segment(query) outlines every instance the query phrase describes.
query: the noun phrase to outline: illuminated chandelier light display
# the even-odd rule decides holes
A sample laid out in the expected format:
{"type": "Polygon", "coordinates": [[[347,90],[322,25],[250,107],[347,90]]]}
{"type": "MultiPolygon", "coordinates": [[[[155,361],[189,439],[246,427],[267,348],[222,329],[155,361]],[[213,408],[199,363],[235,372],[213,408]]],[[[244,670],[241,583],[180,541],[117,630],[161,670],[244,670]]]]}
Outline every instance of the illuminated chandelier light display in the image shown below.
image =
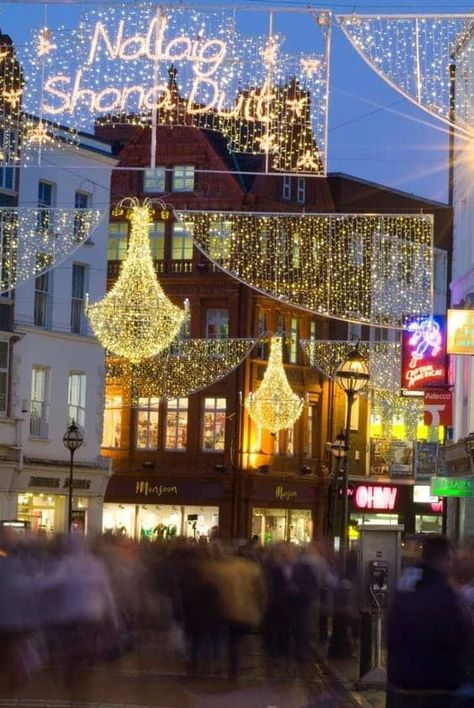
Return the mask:
{"type": "Polygon", "coordinates": [[[338,20],[342,31],[365,61],[387,82],[404,96],[429,113],[449,124],[455,123],[458,129],[472,137],[474,127],[472,114],[474,77],[472,32],[474,25],[474,14],[418,15],[354,15],[339,15],[338,20]],[[457,104],[454,117],[451,110],[450,89],[450,66],[456,62],[456,96],[457,104]]]}
{"type": "Polygon", "coordinates": [[[161,210],[166,210],[166,205],[160,200],[145,200],[141,205],[136,198],[125,198],[114,213],[119,216],[124,207],[129,207],[128,216],[131,226],[128,250],[118,278],[112,288],[101,301],[86,307],[86,312],[94,332],[101,343],[108,351],[136,362],[159,353],[171,344],[180,331],[187,317],[187,311],[176,306],[166,296],[156,276],[150,248],[149,235],[149,225],[152,219],[153,204],[157,202],[161,210]]]}
{"type": "Polygon", "coordinates": [[[95,120],[113,125],[128,124],[143,126],[193,126],[221,132],[227,138],[229,150],[268,156],[266,168],[320,175],[325,173],[327,128],[329,57],[331,13],[308,10],[300,15],[314,31],[315,54],[295,54],[288,51],[288,41],[279,28],[288,30],[287,14],[292,9],[270,10],[255,7],[246,11],[261,16],[251,26],[260,28],[262,15],[267,26],[259,35],[241,32],[243,8],[224,7],[211,9],[140,3],[86,7],[76,28],[44,27],[35,29],[31,40],[19,54],[27,79],[22,98],[25,111],[37,115],[44,121],[78,130],[91,131],[95,120]]]}
{"type": "Polygon", "coordinates": [[[8,166],[14,166],[18,164],[20,156],[22,129],[22,121],[21,104],[24,85],[23,73],[16,56],[15,50],[8,36],[0,34],[0,123],[2,130],[0,141],[0,164],[8,166]]]}
{"type": "Polygon", "coordinates": [[[207,388],[228,375],[247,357],[255,344],[255,339],[178,339],[174,344],[153,358],[148,358],[136,363],[113,357],[108,357],[107,366],[107,377],[110,382],[120,382],[128,386],[130,401],[133,405],[140,397],[166,399],[186,396],[207,388]]]}
{"type": "Polygon", "coordinates": [[[328,317],[384,327],[400,328],[415,315],[428,314],[432,308],[433,223],[430,215],[417,214],[407,215],[315,214],[178,211],[177,215],[191,228],[196,246],[221,269],[264,294],[303,309],[328,317]]]}
{"type": "Polygon", "coordinates": [[[282,337],[271,337],[270,350],[268,364],[262,381],[256,392],[249,393],[245,401],[245,406],[251,419],[258,427],[274,433],[291,427],[300,417],[305,400],[294,393],[290,386],[284,369],[282,357],[282,337]]]}
{"type": "Polygon", "coordinates": [[[57,265],[70,255],[86,241],[104,216],[104,211],[93,209],[82,209],[27,207],[0,207],[0,292],[4,293],[37,276],[57,265]]]}

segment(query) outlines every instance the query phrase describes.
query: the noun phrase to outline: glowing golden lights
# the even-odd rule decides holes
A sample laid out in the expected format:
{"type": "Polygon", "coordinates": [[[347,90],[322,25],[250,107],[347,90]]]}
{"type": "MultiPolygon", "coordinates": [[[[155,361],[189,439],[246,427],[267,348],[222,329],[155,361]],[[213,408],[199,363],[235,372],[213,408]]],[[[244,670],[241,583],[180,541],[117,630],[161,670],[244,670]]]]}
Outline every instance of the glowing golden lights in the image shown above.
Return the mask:
{"type": "Polygon", "coordinates": [[[179,215],[183,222],[192,224],[195,244],[222,269],[264,294],[321,315],[373,325],[401,328],[411,317],[430,313],[432,308],[432,248],[433,224],[431,215],[399,215],[255,213],[181,211],[179,215]]]}
{"type": "MultiPolygon", "coordinates": [[[[134,198],[123,200],[122,206],[131,205],[128,214],[131,226],[127,256],[123,263],[119,277],[112,288],[101,301],[87,306],[86,311],[93,330],[104,347],[111,352],[136,362],[159,353],[171,344],[181,330],[187,316],[187,312],[173,304],[166,296],[156,276],[150,249],[149,234],[149,226],[153,210],[151,201],[147,200],[141,204],[134,198]]],[[[160,208],[165,210],[165,205],[161,203],[160,208]]]]}
{"type": "Polygon", "coordinates": [[[292,426],[299,418],[303,408],[304,400],[294,393],[289,384],[284,368],[282,358],[282,337],[271,337],[269,361],[262,382],[255,393],[249,393],[245,401],[245,406],[253,422],[259,427],[274,433],[292,426]]]}
{"type": "Polygon", "coordinates": [[[107,377],[109,383],[120,382],[123,387],[128,387],[128,394],[132,403],[141,397],[153,397],[162,399],[183,397],[209,387],[229,374],[248,356],[255,343],[255,339],[178,339],[173,345],[154,357],[145,359],[136,363],[108,356],[107,377]]]}

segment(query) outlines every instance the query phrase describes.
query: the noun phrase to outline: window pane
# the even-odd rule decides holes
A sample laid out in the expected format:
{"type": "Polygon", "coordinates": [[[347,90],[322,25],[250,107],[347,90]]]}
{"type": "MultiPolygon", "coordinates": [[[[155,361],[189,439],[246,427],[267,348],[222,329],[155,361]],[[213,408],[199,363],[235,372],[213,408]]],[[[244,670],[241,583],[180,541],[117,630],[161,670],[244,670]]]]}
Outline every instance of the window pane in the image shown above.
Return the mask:
{"type": "Polygon", "coordinates": [[[220,222],[211,224],[209,230],[209,253],[211,258],[215,260],[225,260],[229,258],[230,254],[230,242],[232,231],[232,223],[228,221],[222,221],[220,222]]]}
{"type": "Polygon", "coordinates": [[[85,424],[86,380],[86,373],[71,372],[69,375],[68,398],[68,416],[67,424],[70,425],[73,421],[79,426],[84,428],[85,424]]]}
{"type": "Polygon", "coordinates": [[[213,339],[224,339],[229,337],[229,319],[228,310],[223,308],[212,308],[207,310],[206,315],[206,338],[213,339]]]}
{"type": "Polygon", "coordinates": [[[173,449],[177,450],[186,449],[187,444],[188,402],[188,398],[180,398],[178,399],[170,399],[167,404],[166,425],[166,436],[165,445],[167,449],[173,449]]]}
{"type": "Polygon", "coordinates": [[[166,171],[164,165],[153,169],[146,169],[144,176],[144,193],[161,193],[166,191],[166,171]]]}
{"type": "Polygon", "coordinates": [[[109,223],[108,251],[107,256],[107,260],[124,260],[127,252],[128,236],[128,224],[124,222],[109,223]]]}
{"type": "Polygon", "coordinates": [[[121,443],[121,426],[122,404],[122,397],[118,395],[108,396],[107,395],[105,404],[104,417],[103,439],[102,443],[102,447],[119,448],[121,443]]]}
{"type": "Polygon", "coordinates": [[[188,222],[176,222],[173,224],[172,243],[172,260],[191,260],[193,253],[192,230],[192,224],[188,222]]]}
{"type": "Polygon", "coordinates": [[[47,398],[48,392],[48,369],[45,367],[32,367],[31,392],[30,429],[30,435],[43,438],[47,438],[48,434],[48,402],[47,398]]]}
{"type": "Polygon", "coordinates": [[[165,226],[164,222],[155,222],[149,225],[150,250],[153,260],[164,260],[165,226]]]}
{"type": "Polygon", "coordinates": [[[203,428],[203,437],[202,446],[204,450],[212,450],[217,451],[224,450],[225,442],[226,403],[226,398],[205,398],[204,405],[203,428]]]}
{"type": "Polygon", "coordinates": [[[173,172],[172,191],[194,191],[194,166],[190,165],[184,165],[182,166],[175,166],[173,172]]]}

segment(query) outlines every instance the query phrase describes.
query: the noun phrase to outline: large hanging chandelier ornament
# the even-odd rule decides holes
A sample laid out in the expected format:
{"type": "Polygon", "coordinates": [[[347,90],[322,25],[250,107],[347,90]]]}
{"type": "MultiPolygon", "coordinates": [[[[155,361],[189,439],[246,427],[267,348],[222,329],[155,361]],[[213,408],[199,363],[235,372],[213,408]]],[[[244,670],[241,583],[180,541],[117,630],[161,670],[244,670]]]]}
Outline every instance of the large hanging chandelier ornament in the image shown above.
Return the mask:
{"type": "Polygon", "coordinates": [[[271,213],[179,211],[179,216],[185,228],[191,231],[197,247],[221,269],[258,291],[289,304],[327,317],[383,327],[402,328],[412,317],[432,312],[433,221],[431,216],[422,214],[402,215],[271,213]]]}
{"type": "Polygon", "coordinates": [[[256,392],[250,392],[245,401],[245,406],[253,422],[259,427],[274,433],[291,427],[300,417],[305,400],[294,393],[290,386],[284,369],[282,357],[282,337],[277,336],[271,338],[268,364],[262,382],[256,392]]]}
{"type": "Polygon", "coordinates": [[[125,198],[119,205],[113,214],[120,215],[127,206],[131,226],[128,251],[117,280],[111,289],[101,301],[91,305],[87,304],[86,311],[92,328],[102,345],[109,351],[135,362],[155,355],[169,346],[179,333],[188,315],[186,309],[182,309],[173,304],[166,296],[156,276],[149,241],[149,224],[151,223],[154,205],[158,203],[159,210],[166,213],[169,208],[160,200],[145,200],[141,205],[136,198],[125,198]]]}
{"type": "Polygon", "coordinates": [[[231,373],[249,354],[255,344],[256,339],[179,339],[157,356],[135,363],[122,359],[109,357],[107,363],[107,378],[110,383],[121,382],[122,386],[128,384],[128,397],[133,405],[140,397],[165,399],[183,397],[207,388],[231,373]]]}
{"type": "Polygon", "coordinates": [[[474,14],[419,15],[362,15],[352,14],[339,16],[338,21],[343,32],[361,56],[381,78],[404,96],[424,110],[448,124],[455,123],[458,129],[472,136],[474,127],[472,113],[474,77],[472,33],[474,22],[474,14]],[[452,82],[456,80],[456,112],[452,111],[452,82]]]}
{"type": "Polygon", "coordinates": [[[45,207],[0,207],[0,292],[5,293],[56,266],[75,251],[89,238],[104,216],[104,211],[93,209],[76,209],[45,207]]]}

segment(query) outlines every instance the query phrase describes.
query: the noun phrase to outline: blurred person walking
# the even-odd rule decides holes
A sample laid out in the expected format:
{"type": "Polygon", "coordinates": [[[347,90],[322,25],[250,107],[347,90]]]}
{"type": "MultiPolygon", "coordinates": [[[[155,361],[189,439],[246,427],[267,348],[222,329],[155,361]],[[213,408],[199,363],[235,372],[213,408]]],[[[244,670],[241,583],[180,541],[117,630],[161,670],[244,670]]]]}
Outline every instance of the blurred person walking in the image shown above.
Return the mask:
{"type": "Polygon", "coordinates": [[[455,694],[464,681],[469,661],[468,657],[473,635],[473,622],[463,598],[450,581],[453,556],[453,547],[445,536],[430,536],[424,541],[421,562],[403,572],[388,618],[388,671],[387,708],[456,708],[459,704],[455,694]]]}

